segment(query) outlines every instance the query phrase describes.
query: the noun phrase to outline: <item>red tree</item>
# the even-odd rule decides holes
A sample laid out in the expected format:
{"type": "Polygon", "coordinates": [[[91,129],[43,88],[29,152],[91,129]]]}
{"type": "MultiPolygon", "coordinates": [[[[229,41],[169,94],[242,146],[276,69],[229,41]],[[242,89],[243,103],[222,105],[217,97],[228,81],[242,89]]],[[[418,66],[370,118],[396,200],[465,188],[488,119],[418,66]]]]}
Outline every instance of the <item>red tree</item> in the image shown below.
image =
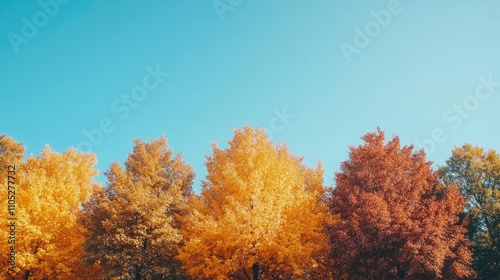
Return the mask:
{"type": "Polygon", "coordinates": [[[380,129],[375,133],[369,133],[362,137],[365,143],[357,147],[350,147],[349,160],[342,162],[340,172],[336,173],[336,188],[332,190],[331,212],[340,216],[340,222],[330,227],[332,253],[335,269],[341,279],[468,279],[475,276],[471,266],[472,259],[469,248],[471,244],[466,239],[466,227],[459,216],[464,207],[464,199],[455,187],[447,188],[439,183],[436,172],[431,169],[431,162],[425,160],[424,151],[413,152],[413,146],[400,146],[399,138],[395,137],[384,145],[384,134],[380,129]]]}

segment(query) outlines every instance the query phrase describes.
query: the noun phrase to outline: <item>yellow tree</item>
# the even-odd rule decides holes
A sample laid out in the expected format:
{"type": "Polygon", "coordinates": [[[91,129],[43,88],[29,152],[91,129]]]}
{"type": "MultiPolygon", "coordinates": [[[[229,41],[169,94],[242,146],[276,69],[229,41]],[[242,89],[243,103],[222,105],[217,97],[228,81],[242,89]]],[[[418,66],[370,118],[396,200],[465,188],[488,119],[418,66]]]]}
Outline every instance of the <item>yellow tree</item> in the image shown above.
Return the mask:
{"type": "Polygon", "coordinates": [[[21,277],[26,280],[30,278],[41,279],[79,279],[75,272],[82,271],[81,258],[83,252],[82,245],[84,240],[81,227],[77,222],[81,204],[88,199],[93,188],[98,185],[92,179],[97,175],[98,171],[94,169],[96,159],[94,154],[86,153],[80,154],[75,149],[71,149],[64,153],[53,152],[48,146],[42,152],[40,156],[30,156],[25,163],[21,163],[16,166],[16,203],[17,201],[15,228],[16,268],[14,273],[10,273],[10,277],[17,279],[21,277]]]}
{"type": "Polygon", "coordinates": [[[314,169],[304,166],[302,159],[289,153],[288,148],[284,145],[274,146],[262,130],[246,127],[242,130],[237,130],[227,149],[221,150],[213,143],[213,155],[208,157],[206,164],[208,171],[207,180],[202,182],[202,195],[192,198],[190,212],[185,218],[184,234],[185,242],[179,257],[188,273],[197,279],[273,279],[310,278],[323,263],[328,249],[328,244],[324,225],[330,220],[326,213],[323,180],[323,171],[321,165],[314,169]]]}
{"type": "Polygon", "coordinates": [[[99,263],[103,266],[107,277],[115,279],[180,279],[182,275],[178,263],[174,258],[182,238],[179,232],[180,223],[177,217],[183,213],[187,197],[192,191],[192,182],[194,174],[191,166],[183,162],[181,155],[172,158],[172,151],[168,149],[166,139],[162,136],[161,139],[148,142],[135,140],[135,145],[125,164],[125,170],[116,161],[106,173],[109,183],[107,188],[98,190],[84,206],[84,213],[81,218],[82,225],[87,229],[85,247],[88,253],[87,257],[90,262],[99,263]]]}
{"type": "MultiPolygon", "coordinates": [[[[0,135],[0,173],[5,174],[5,169],[10,165],[14,165],[22,162],[24,157],[24,148],[22,144],[9,137],[5,135],[0,135]]],[[[8,178],[4,175],[1,179],[4,180],[8,178]]]]}
{"type": "MultiPolygon", "coordinates": [[[[0,212],[0,218],[3,224],[7,222],[8,214],[7,208],[8,202],[7,198],[10,196],[8,192],[9,191],[8,186],[12,187],[11,191],[15,191],[17,187],[16,183],[18,183],[16,180],[17,176],[16,172],[23,161],[24,155],[24,148],[22,144],[17,142],[13,139],[4,135],[0,135],[0,183],[2,187],[2,192],[0,195],[0,204],[2,208],[0,212]],[[13,176],[10,178],[7,176],[13,176]],[[9,184],[8,181],[12,181],[9,184]]],[[[10,229],[6,226],[2,226],[2,230],[0,230],[0,237],[2,241],[0,243],[0,256],[1,266],[0,275],[5,278],[9,267],[11,266],[9,262],[10,247],[16,244],[9,244],[8,242],[10,234],[10,229]]],[[[16,263],[14,259],[12,263],[16,263]]]]}

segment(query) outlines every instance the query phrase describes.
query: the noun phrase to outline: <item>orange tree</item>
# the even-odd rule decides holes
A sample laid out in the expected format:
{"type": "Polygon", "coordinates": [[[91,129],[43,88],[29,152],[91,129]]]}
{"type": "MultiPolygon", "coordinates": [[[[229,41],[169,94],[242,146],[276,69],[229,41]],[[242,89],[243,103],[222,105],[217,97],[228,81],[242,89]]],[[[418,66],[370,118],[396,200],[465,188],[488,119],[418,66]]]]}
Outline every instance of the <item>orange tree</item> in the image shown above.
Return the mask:
{"type": "Polygon", "coordinates": [[[127,158],[124,170],[116,161],[106,173],[109,183],[105,189],[98,189],[84,206],[80,221],[86,230],[86,238],[85,247],[88,261],[101,264],[108,278],[119,279],[180,279],[182,275],[179,265],[175,258],[182,237],[179,232],[180,222],[178,218],[185,210],[185,201],[190,193],[194,174],[191,166],[183,162],[181,155],[173,157],[172,150],[168,148],[166,139],[162,137],[150,142],[135,140],[133,151],[127,158]]]}
{"type": "Polygon", "coordinates": [[[464,207],[464,200],[456,187],[445,188],[438,180],[437,173],[431,169],[431,162],[426,161],[424,151],[414,152],[412,146],[401,147],[397,136],[384,145],[384,134],[380,129],[374,133],[369,133],[362,137],[365,143],[357,147],[350,147],[349,159],[341,163],[341,171],[335,174],[336,187],[331,194],[331,212],[340,216],[341,221],[330,228],[332,253],[336,271],[341,279],[465,279],[475,276],[471,264],[470,242],[466,239],[466,226],[459,217],[464,207]]]}
{"type": "MultiPolygon", "coordinates": [[[[7,222],[8,213],[7,208],[8,199],[8,176],[10,175],[17,179],[17,175],[15,172],[23,162],[24,154],[24,148],[22,144],[9,137],[6,135],[0,135],[0,183],[2,187],[2,192],[0,195],[0,204],[2,208],[0,212],[0,218],[3,224],[7,222]],[[9,166],[13,166],[15,169],[10,168],[11,173],[9,175],[9,166]]],[[[7,272],[10,266],[9,261],[10,247],[16,244],[9,244],[8,242],[10,234],[10,230],[5,224],[0,231],[0,237],[2,241],[0,243],[0,256],[1,266],[0,274],[4,279],[8,275],[7,272]]],[[[9,183],[13,188],[18,186],[10,183],[9,183]]],[[[10,182],[19,183],[16,179],[10,182]]]]}
{"type": "Polygon", "coordinates": [[[302,159],[289,153],[287,147],[283,145],[274,146],[262,130],[246,127],[241,130],[236,130],[228,148],[221,150],[213,143],[213,154],[207,158],[206,164],[208,171],[207,180],[203,182],[201,195],[192,197],[191,208],[183,232],[185,239],[179,257],[188,273],[197,279],[289,279],[294,278],[305,279],[313,277],[324,264],[328,246],[324,225],[331,220],[327,214],[322,179],[323,171],[320,165],[314,169],[304,166],[302,159]]]}
{"type": "MultiPolygon", "coordinates": [[[[77,222],[81,204],[88,199],[92,190],[97,185],[92,179],[98,174],[94,167],[96,160],[95,155],[88,153],[80,154],[74,148],[62,153],[54,152],[48,147],[43,150],[40,156],[30,156],[25,163],[22,159],[24,147],[13,140],[2,136],[0,140],[0,156],[1,170],[5,171],[5,165],[16,164],[16,172],[14,181],[16,182],[15,237],[15,243],[11,244],[15,246],[16,256],[16,267],[14,273],[8,272],[5,262],[1,273],[5,278],[26,279],[32,278],[39,279],[78,279],[92,268],[81,265],[82,247],[83,241],[82,228],[77,222]]],[[[4,246],[6,242],[2,242],[2,261],[6,253],[4,246]]],[[[2,206],[6,197],[2,195],[2,206]]],[[[2,210],[2,219],[5,219],[5,214],[2,210]]],[[[2,180],[6,178],[2,172],[2,180]]]]}

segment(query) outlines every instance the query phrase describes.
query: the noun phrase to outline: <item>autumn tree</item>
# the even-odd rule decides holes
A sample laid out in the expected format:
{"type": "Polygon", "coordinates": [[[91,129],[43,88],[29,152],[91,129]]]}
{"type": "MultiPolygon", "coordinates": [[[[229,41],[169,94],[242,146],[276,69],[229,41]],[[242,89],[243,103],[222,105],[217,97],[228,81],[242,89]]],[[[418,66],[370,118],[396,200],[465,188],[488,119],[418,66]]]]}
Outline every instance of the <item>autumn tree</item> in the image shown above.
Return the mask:
{"type": "Polygon", "coordinates": [[[440,168],[440,177],[445,184],[456,184],[467,200],[467,204],[465,212],[469,220],[469,236],[474,242],[473,250],[474,256],[474,263],[479,279],[497,279],[500,275],[500,157],[498,153],[493,150],[485,151],[482,148],[468,144],[464,144],[463,146],[456,148],[452,151],[452,156],[446,161],[446,165],[440,168]]]}
{"type": "Polygon", "coordinates": [[[30,156],[25,163],[19,161],[22,148],[15,144],[17,153],[18,161],[16,165],[16,191],[15,232],[16,266],[15,273],[8,273],[9,277],[17,279],[78,279],[77,270],[82,271],[81,262],[83,238],[81,226],[76,222],[82,202],[86,201],[96,184],[92,179],[98,174],[94,167],[96,163],[95,155],[88,153],[80,154],[75,149],[71,149],[61,154],[53,151],[48,147],[43,150],[40,156],[30,156]]]}
{"type": "Polygon", "coordinates": [[[333,260],[340,279],[467,279],[475,276],[471,266],[472,259],[469,249],[470,244],[466,238],[466,227],[459,216],[464,207],[464,199],[455,187],[445,187],[438,181],[437,172],[432,170],[431,162],[425,160],[425,151],[413,152],[413,146],[400,146],[399,137],[394,137],[385,145],[384,134],[379,128],[376,133],[369,133],[363,136],[364,144],[349,148],[349,159],[341,163],[341,171],[335,174],[336,188],[332,191],[331,212],[340,215],[341,221],[330,228],[333,260]]]}
{"type": "MultiPolygon", "coordinates": [[[[14,165],[23,162],[24,154],[24,148],[22,144],[17,142],[12,138],[5,135],[0,135],[0,173],[4,175],[6,174],[5,171],[9,165],[14,165]]],[[[6,180],[8,176],[3,176],[0,180],[6,180]]]]}
{"type": "Polygon", "coordinates": [[[84,213],[80,221],[87,230],[85,246],[88,253],[87,260],[93,263],[100,263],[105,270],[107,277],[115,279],[180,279],[182,275],[178,263],[175,258],[182,237],[179,232],[180,222],[178,218],[185,210],[185,201],[192,190],[192,182],[194,175],[192,167],[183,162],[181,155],[172,156],[172,150],[168,148],[166,139],[162,137],[147,143],[136,139],[133,151],[128,157],[123,168],[116,162],[112,164],[106,174],[108,181],[108,186],[95,192],[89,202],[84,205],[84,213]]]}
{"type": "MultiPolygon", "coordinates": [[[[8,190],[8,176],[11,175],[16,178],[15,169],[13,171],[11,167],[18,168],[23,161],[24,155],[24,148],[22,144],[9,137],[6,135],[0,135],[0,183],[2,187],[2,192],[0,195],[0,203],[1,207],[7,207],[8,190]],[[12,172],[9,175],[9,165],[12,172]]],[[[9,256],[11,244],[8,243],[10,232],[9,228],[6,226],[2,226],[2,230],[0,230],[0,237],[2,241],[0,243],[0,259],[2,267],[1,266],[0,274],[3,278],[7,278],[7,272],[10,265],[8,261],[9,261],[10,256],[9,256]]],[[[0,212],[0,218],[3,223],[6,223],[8,215],[7,209],[3,208],[0,212]]],[[[18,186],[10,183],[9,184],[16,187],[18,186]]],[[[16,183],[15,179],[10,181],[16,183]]]]}
{"type": "Polygon", "coordinates": [[[246,127],[241,130],[235,130],[234,138],[228,142],[230,147],[222,150],[212,144],[213,154],[207,157],[206,165],[208,172],[206,179],[202,184],[201,194],[192,198],[190,211],[183,231],[185,238],[179,257],[188,273],[196,279],[306,279],[312,277],[323,263],[327,252],[328,244],[324,228],[325,223],[330,221],[327,214],[322,182],[323,171],[321,165],[314,169],[306,167],[300,158],[289,153],[285,145],[274,146],[262,130],[246,127]]]}

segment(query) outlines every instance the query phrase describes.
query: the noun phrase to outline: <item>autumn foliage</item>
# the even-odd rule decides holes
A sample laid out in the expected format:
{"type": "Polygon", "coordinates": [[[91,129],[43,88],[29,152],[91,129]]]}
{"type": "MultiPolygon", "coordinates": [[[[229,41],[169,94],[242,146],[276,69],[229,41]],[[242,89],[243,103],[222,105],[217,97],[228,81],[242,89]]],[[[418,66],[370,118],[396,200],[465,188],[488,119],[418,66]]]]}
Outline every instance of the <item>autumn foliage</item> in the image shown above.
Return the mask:
{"type": "Polygon", "coordinates": [[[23,163],[24,153],[25,149],[22,144],[17,142],[13,139],[4,135],[0,135],[0,181],[3,193],[0,194],[0,206],[1,204],[0,218],[2,222],[2,230],[0,230],[0,241],[0,259],[2,266],[0,271],[0,275],[3,278],[7,278],[7,273],[9,265],[8,262],[9,256],[6,254],[10,253],[10,246],[13,244],[9,244],[8,241],[10,234],[10,229],[6,227],[8,214],[7,207],[8,199],[7,201],[8,193],[8,166],[14,166],[17,168],[23,163]]]}
{"type": "Polygon", "coordinates": [[[248,127],[242,130],[237,130],[227,149],[221,150],[214,143],[213,155],[208,157],[206,164],[208,171],[207,180],[203,182],[202,195],[193,198],[190,211],[184,231],[185,241],[179,257],[188,273],[194,278],[207,279],[275,279],[306,278],[318,268],[319,264],[326,255],[328,247],[324,226],[328,219],[324,202],[323,173],[320,165],[314,169],[308,168],[302,164],[301,159],[289,153],[287,147],[282,145],[274,146],[262,130],[254,130],[248,127]]]}
{"type": "Polygon", "coordinates": [[[424,151],[414,152],[411,146],[400,147],[399,137],[395,137],[385,144],[383,132],[379,130],[375,133],[368,133],[362,138],[365,143],[360,146],[350,148],[349,159],[341,163],[341,171],[335,174],[336,186],[332,193],[331,209],[333,213],[340,215],[341,221],[331,227],[332,258],[336,261],[335,267],[341,279],[467,279],[474,276],[471,266],[470,242],[466,238],[466,227],[459,216],[464,207],[464,201],[456,187],[444,187],[437,179],[437,173],[431,169],[431,163],[425,160],[424,151]]]}
{"type": "MultiPolygon", "coordinates": [[[[16,199],[16,232],[15,247],[17,252],[15,273],[7,273],[7,265],[2,270],[2,275],[6,277],[44,279],[78,279],[78,273],[87,274],[88,267],[81,267],[82,245],[84,241],[83,228],[77,222],[80,204],[88,199],[92,191],[98,184],[92,180],[98,174],[94,167],[96,163],[95,155],[78,153],[75,149],[71,149],[62,154],[53,151],[48,147],[43,150],[40,156],[31,156],[23,163],[22,158],[23,147],[9,138],[3,138],[0,144],[2,152],[2,165],[9,165],[16,161],[16,182],[17,186],[16,199]]],[[[6,253],[6,242],[2,242],[2,259],[6,253]]],[[[3,197],[1,206],[6,205],[3,197]]],[[[1,218],[6,221],[5,214],[1,218]]],[[[99,269],[96,267],[91,270],[99,269]]]]}
{"type": "MultiPolygon", "coordinates": [[[[61,153],[45,148],[40,155],[25,158],[23,145],[4,135],[0,135],[0,182],[6,186],[6,166],[16,164],[17,197],[16,272],[9,274],[7,269],[8,233],[4,226],[0,233],[1,266],[0,279],[78,279],[82,280],[231,279],[247,280],[292,279],[472,279],[479,275],[480,279],[496,279],[498,270],[499,208],[500,159],[497,154],[466,146],[453,151],[453,155],[438,175],[422,151],[414,151],[412,146],[402,146],[397,136],[386,142],[382,130],[364,135],[362,145],[349,148],[349,158],[341,164],[333,186],[324,186],[322,165],[307,167],[302,158],[291,153],[285,144],[274,144],[261,129],[245,127],[237,130],[223,149],[214,143],[205,163],[208,172],[199,195],[193,192],[194,169],[168,147],[165,137],[148,141],[136,140],[132,151],[123,164],[114,162],[105,173],[108,181],[104,184],[95,181],[97,156],[92,153],[81,153],[73,148],[61,153]]],[[[2,192],[0,202],[6,210],[7,200],[2,192]]],[[[2,209],[0,217],[5,223],[8,215],[2,209]]]]}
{"type": "Polygon", "coordinates": [[[95,192],[89,202],[85,203],[81,223],[87,230],[85,234],[86,240],[84,247],[87,252],[86,259],[91,263],[100,263],[105,269],[107,277],[119,279],[176,279],[182,276],[179,265],[175,259],[182,237],[179,231],[180,224],[178,216],[184,212],[185,201],[191,192],[191,186],[194,175],[191,167],[183,162],[180,155],[173,157],[172,150],[168,149],[166,139],[162,138],[147,143],[136,139],[133,153],[129,154],[124,170],[116,161],[106,173],[109,183],[105,189],[100,189],[95,192]]]}

